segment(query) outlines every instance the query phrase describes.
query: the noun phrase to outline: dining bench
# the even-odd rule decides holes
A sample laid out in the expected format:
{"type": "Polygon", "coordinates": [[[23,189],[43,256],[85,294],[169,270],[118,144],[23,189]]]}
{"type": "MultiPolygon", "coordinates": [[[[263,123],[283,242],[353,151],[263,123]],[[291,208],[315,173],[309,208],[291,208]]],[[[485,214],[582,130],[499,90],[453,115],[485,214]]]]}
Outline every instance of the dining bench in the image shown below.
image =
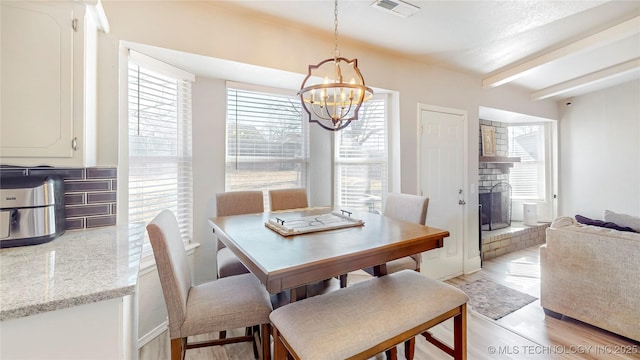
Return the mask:
{"type": "Polygon", "coordinates": [[[405,357],[412,360],[413,354],[408,345],[420,334],[427,340],[456,359],[466,359],[466,304],[469,298],[465,293],[455,287],[433,279],[412,270],[405,270],[392,274],[367,280],[332,292],[288,304],[273,311],[270,315],[274,340],[274,359],[287,359],[289,355],[295,359],[311,360],[316,359],[367,359],[386,351],[387,358],[395,359],[397,355],[395,349],[397,344],[405,343],[405,357]],[[454,323],[454,346],[451,347],[432,336],[427,330],[451,317],[454,323]]]}

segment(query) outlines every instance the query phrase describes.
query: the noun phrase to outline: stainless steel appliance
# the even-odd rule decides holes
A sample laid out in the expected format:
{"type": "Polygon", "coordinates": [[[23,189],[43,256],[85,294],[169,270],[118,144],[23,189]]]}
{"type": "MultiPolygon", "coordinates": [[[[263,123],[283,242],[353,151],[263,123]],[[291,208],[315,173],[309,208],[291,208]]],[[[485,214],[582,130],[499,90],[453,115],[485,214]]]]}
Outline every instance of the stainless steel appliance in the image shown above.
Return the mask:
{"type": "Polygon", "coordinates": [[[64,184],[61,178],[49,176],[2,176],[0,180],[0,248],[39,244],[51,241],[65,232],[66,226],[64,199],[64,184]]]}

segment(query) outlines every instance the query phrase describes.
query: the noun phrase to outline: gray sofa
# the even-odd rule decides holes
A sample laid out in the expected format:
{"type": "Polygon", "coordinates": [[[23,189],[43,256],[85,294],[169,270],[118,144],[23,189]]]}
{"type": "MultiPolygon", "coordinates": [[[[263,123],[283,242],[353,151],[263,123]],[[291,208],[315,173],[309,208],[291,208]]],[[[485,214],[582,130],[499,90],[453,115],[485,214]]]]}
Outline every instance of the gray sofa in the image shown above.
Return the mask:
{"type": "Polygon", "coordinates": [[[606,228],[580,224],[570,217],[563,217],[555,220],[546,231],[546,244],[540,247],[541,287],[540,302],[546,314],[556,317],[564,315],[640,342],[640,233],[625,232],[606,228]]]}

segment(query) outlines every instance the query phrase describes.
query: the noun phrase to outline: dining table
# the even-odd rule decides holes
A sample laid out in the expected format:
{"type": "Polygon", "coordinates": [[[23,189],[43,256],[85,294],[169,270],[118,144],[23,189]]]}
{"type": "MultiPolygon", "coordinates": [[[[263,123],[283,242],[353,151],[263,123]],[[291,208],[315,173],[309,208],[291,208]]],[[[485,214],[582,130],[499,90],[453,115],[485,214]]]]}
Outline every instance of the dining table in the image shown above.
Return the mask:
{"type": "Polygon", "coordinates": [[[444,238],[450,236],[448,231],[424,225],[402,221],[384,215],[355,211],[351,212],[322,207],[217,217],[209,219],[214,235],[235,254],[247,269],[256,276],[270,294],[274,295],[291,289],[289,301],[294,301],[300,297],[299,290],[310,284],[337,277],[358,270],[373,267],[376,276],[382,276],[386,274],[385,262],[443,247],[444,238]],[[283,234],[266,225],[292,222],[324,215],[334,212],[350,218],[357,222],[352,226],[335,229],[314,231],[306,233],[283,234]]]}

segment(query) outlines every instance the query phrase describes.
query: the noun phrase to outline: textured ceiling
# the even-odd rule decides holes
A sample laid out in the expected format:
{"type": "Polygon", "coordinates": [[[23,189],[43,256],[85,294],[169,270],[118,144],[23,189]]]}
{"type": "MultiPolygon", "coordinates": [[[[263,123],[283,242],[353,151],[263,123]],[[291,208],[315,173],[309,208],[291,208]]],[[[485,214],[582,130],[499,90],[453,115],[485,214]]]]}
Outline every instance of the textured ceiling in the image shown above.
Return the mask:
{"type": "MultiPolygon", "coordinates": [[[[409,1],[421,9],[415,14],[405,19],[372,7],[373,0],[339,0],[339,38],[345,37],[400,53],[418,60],[480,75],[486,88],[511,83],[530,89],[533,100],[545,98],[564,98],[578,95],[605,87],[640,78],[640,1],[409,1]]],[[[263,14],[326,31],[330,37],[333,30],[333,1],[317,0],[280,1],[230,0],[224,4],[249,9],[257,16],[263,14]]]]}

